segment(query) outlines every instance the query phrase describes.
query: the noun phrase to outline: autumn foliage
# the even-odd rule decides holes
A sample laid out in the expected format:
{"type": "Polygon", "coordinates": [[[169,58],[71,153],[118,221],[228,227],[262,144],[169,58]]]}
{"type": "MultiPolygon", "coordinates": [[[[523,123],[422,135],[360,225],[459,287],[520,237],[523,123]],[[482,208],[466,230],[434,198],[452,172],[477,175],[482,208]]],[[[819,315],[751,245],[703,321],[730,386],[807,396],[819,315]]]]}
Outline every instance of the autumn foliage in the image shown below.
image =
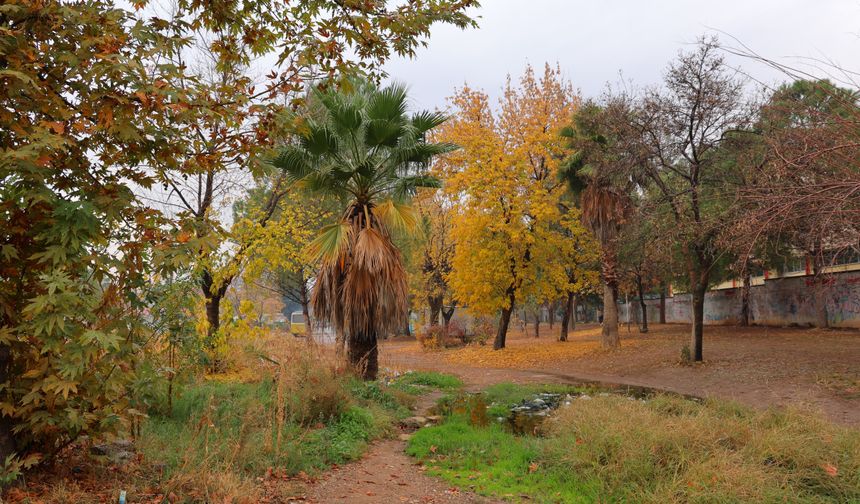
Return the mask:
{"type": "Polygon", "coordinates": [[[446,180],[444,189],[450,199],[460,202],[451,229],[457,240],[449,279],[456,298],[476,314],[501,313],[494,348],[503,348],[511,313],[517,305],[529,299],[541,303],[586,283],[583,272],[565,270],[576,264],[579,254],[593,254],[596,246],[584,239],[581,247],[571,246],[570,235],[583,237],[584,233],[576,209],[565,209],[562,201],[567,187],[558,178],[558,167],[565,148],[559,133],[578,105],[579,99],[557,69],[547,66],[539,77],[530,66],[516,84],[509,80],[497,111],[492,107],[486,94],[468,87],[459,90],[450,100],[453,117],[440,127],[435,139],[459,144],[461,149],[439,160],[434,167],[446,180]]]}

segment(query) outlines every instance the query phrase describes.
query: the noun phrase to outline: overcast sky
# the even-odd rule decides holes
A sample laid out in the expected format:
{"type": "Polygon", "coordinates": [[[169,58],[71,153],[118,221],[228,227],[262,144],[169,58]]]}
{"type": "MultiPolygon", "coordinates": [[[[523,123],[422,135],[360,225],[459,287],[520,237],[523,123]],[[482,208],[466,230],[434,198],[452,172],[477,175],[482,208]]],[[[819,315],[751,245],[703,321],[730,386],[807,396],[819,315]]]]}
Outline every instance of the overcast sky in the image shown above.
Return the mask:
{"type": "MultiPolygon", "coordinates": [[[[559,63],[566,76],[586,96],[597,96],[604,90],[607,82],[619,82],[620,75],[640,86],[658,82],[667,63],[682,49],[704,33],[725,32],[764,56],[794,65],[801,64],[801,58],[831,59],[848,68],[860,71],[860,0],[482,0],[483,6],[474,13],[480,16],[480,28],[464,31],[441,25],[434,27],[428,48],[419,51],[414,60],[396,59],[385,66],[392,78],[408,84],[415,108],[442,108],[454,89],[467,82],[470,86],[482,88],[496,98],[507,74],[519,75],[527,63],[542,67],[544,62],[559,63]]],[[[771,83],[785,78],[759,64],[734,58],[730,62],[741,65],[756,78],[771,83]]],[[[734,43],[727,35],[719,35],[723,43],[734,43]]]]}

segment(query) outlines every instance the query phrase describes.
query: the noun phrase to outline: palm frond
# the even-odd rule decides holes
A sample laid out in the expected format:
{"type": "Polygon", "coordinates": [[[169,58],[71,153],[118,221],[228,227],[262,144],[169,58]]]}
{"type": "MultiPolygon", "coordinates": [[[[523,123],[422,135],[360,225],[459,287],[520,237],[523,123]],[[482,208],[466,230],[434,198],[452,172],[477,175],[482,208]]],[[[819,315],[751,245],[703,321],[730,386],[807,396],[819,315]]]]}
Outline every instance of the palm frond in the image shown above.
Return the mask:
{"type": "Polygon", "coordinates": [[[407,313],[408,292],[407,277],[399,251],[387,236],[373,228],[364,228],[356,235],[350,272],[343,285],[343,294],[344,314],[351,334],[359,337],[363,335],[392,333],[402,327],[407,313]]]}
{"type": "Polygon", "coordinates": [[[314,261],[321,261],[324,263],[334,262],[338,261],[348,248],[352,228],[350,224],[346,222],[340,222],[323,227],[320,233],[308,246],[306,252],[307,256],[314,261]]]}
{"type": "Polygon", "coordinates": [[[395,147],[400,140],[403,132],[403,121],[396,118],[394,119],[372,119],[367,122],[365,132],[365,140],[368,146],[374,147],[378,146],[395,147]]]}
{"type": "Polygon", "coordinates": [[[394,182],[391,192],[393,197],[399,199],[404,199],[413,196],[418,188],[437,188],[441,187],[441,182],[438,178],[428,175],[415,175],[413,176],[406,176],[397,178],[394,182]]]}
{"type": "Polygon", "coordinates": [[[414,235],[421,232],[421,219],[416,209],[411,205],[405,203],[401,203],[389,198],[377,204],[374,208],[373,212],[385,225],[389,229],[403,232],[409,234],[414,235]]]}
{"type": "Polygon", "coordinates": [[[385,121],[402,120],[405,116],[407,109],[407,88],[403,85],[398,83],[394,83],[372,94],[368,102],[366,110],[367,117],[372,121],[380,120],[385,121]]]}
{"type": "Polygon", "coordinates": [[[336,134],[330,130],[328,126],[324,125],[309,124],[307,132],[301,138],[302,145],[306,151],[313,155],[323,155],[328,153],[337,151],[339,147],[339,142],[336,134]]]}
{"type": "Polygon", "coordinates": [[[296,145],[286,145],[280,149],[276,157],[270,162],[273,166],[285,172],[290,179],[294,181],[301,180],[310,174],[313,170],[313,166],[312,161],[308,155],[307,151],[296,145]]]}
{"type": "Polygon", "coordinates": [[[443,143],[426,143],[420,142],[407,147],[402,147],[398,153],[399,161],[403,163],[422,163],[430,161],[432,157],[445,154],[456,151],[460,148],[457,144],[445,142],[443,143]]]}
{"type": "Polygon", "coordinates": [[[444,123],[448,118],[444,113],[436,111],[434,112],[426,111],[414,113],[411,119],[411,124],[419,134],[423,134],[444,123]]]}
{"type": "Polygon", "coordinates": [[[334,103],[329,107],[330,123],[333,129],[342,134],[348,134],[360,128],[363,122],[363,118],[361,108],[361,100],[355,99],[343,99],[334,103]]]}

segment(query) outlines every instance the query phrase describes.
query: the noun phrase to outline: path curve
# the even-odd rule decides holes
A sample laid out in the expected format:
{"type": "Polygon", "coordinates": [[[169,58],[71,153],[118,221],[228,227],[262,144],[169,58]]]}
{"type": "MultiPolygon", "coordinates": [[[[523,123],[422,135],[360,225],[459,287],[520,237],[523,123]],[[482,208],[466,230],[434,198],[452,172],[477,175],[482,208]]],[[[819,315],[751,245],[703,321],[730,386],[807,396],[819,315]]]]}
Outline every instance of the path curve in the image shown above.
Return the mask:
{"type": "MultiPolygon", "coordinates": [[[[447,485],[443,480],[426,475],[424,466],[405,454],[406,440],[399,438],[375,442],[362,459],[330,471],[307,491],[307,502],[323,504],[399,504],[490,504],[498,502],[447,485]]],[[[426,412],[442,395],[437,392],[420,397],[415,411],[426,412]]]]}

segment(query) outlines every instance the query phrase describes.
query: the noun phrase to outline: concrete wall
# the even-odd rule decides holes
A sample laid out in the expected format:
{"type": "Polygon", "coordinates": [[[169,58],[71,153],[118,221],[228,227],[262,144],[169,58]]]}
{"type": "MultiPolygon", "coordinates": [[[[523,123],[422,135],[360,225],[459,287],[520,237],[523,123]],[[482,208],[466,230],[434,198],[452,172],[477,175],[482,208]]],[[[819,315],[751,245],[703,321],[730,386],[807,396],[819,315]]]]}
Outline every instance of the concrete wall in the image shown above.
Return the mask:
{"type": "MultiPolygon", "coordinates": [[[[860,328],[860,271],[833,274],[827,286],[814,286],[810,277],[779,278],[766,280],[764,285],[751,287],[750,296],[751,320],[752,324],[781,326],[792,325],[813,325],[816,319],[816,299],[821,296],[825,299],[830,325],[834,327],[847,327],[860,328]]],[[[741,289],[737,288],[711,291],[706,294],[704,312],[705,324],[738,324],[741,310],[741,289]]],[[[689,323],[691,319],[691,295],[680,294],[666,299],[666,322],[671,323],[689,323]]],[[[646,303],[649,322],[657,322],[659,318],[659,299],[647,299],[646,303]]],[[[638,302],[631,302],[630,314],[633,321],[638,321],[640,314],[638,302]]],[[[622,321],[626,321],[627,306],[621,305],[619,314],[622,321]]]]}

